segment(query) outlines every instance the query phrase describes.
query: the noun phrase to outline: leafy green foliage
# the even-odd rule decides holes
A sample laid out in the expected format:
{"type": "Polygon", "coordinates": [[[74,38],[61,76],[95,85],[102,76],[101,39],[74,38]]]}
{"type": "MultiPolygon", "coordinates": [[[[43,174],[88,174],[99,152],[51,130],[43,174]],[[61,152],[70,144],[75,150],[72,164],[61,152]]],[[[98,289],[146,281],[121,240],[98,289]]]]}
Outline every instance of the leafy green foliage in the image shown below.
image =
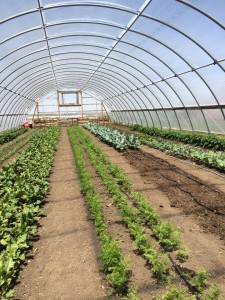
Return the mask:
{"type": "Polygon", "coordinates": [[[219,287],[215,284],[212,284],[209,290],[204,291],[203,295],[205,300],[224,300],[224,298],[221,294],[219,287]]]}
{"type": "Polygon", "coordinates": [[[153,208],[150,204],[146,202],[145,198],[139,193],[135,192],[134,191],[131,195],[133,200],[138,207],[140,215],[151,228],[154,233],[160,244],[164,246],[166,250],[171,251],[175,249],[179,246],[181,245],[180,234],[180,229],[176,227],[174,227],[168,222],[166,222],[162,221],[159,215],[153,208]]]}
{"type": "Polygon", "coordinates": [[[204,269],[200,269],[197,273],[191,280],[192,284],[194,287],[198,292],[202,292],[206,287],[207,278],[208,279],[210,278],[210,274],[204,269]]]}
{"type": "Polygon", "coordinates": [[[23,152],[10,164],[0,170],[0,260],[0,283],[1,291],[0,295],[6,299],[12,294],[11,287],[18,274],[18,269],[26,254],[31,247],[30,238],[37,230],[37,222],[40,218],[39,213],[42,202],[48,190],[48,182],[47,178],[50,173],[60,131],[59,128],[52,128],[41,130],[34,136],[28,148],[23,152]]]}
{"type": "MultiPolygon", "coordinates": [[[[179,236],[180,230],[179,228],[174,228],[171,224],[162,222],[158,213],[156,213],[149,203],[147,203],[143,196],[139,193],[131,192],[131,184],[127,176],[122,169],[114,164],[110,163],[107,157],[98,146],[94,144],[90,138],[86,136],[82,136],[83,142],[89,145],[89,146],[98,158],[98,161],[101,161],[105,167],[107,166],[112,177],[115,178],[118,185],[126,190],[126,192],[130,193],[133,200],[138,207],[139,211],[139,217],[144,218],[145,222],[150,225],[158,239],[161,244],[165,246],[166,249],[170,251],[176,248],[181,244],[179,236]]],[[[77,130],[77,132],[81,130],[77,130]]]]}
{"type": "Polygon", "coordinates": [[[187,159],[191,159],[195,161],[215,168],[219,170],[225,170],[225,154],[222,152],[216,152],[203,150],[192,146],[189,146],[180,144],[176,144],[168,142],[158,140],[150,138],[142,138],[142,143],[143,143],[151,147],[164,151],[169,154],[178,157],[187,159]]]}
{"type": "Polygon", "coordinates": [[[164,245],[167,249],[168,250],[170,251],[174,249],[179,245],[180,241],[180,230],[179,228],[175,228],[168,222],[161,221],[159,224],[154,227],[155,231],[157,232],[157,236],[159,240],[160,244],[164,245]]]}
{"type": "Polygon", "coordinates": [[[219,151],[224,151],[225,149],[225,139],[216,135],[212,134],[208,134],[193,132],[187,132],[168,129],[161,129],[153,127],[146,127],[141,125],[135,124],[128,127],[132,130],[138,131],[151,136],[162,137],[160,138],[168,139],[185,143],[190,144],[197,146],[202,147],[206,149],[211,149],[219,151]]]}
{"type": "Polygon", "coordinates": [[[127,149],[137,149],[140,145],[140,143],[139,138],[132,134],[123,134],[116,130],[106,126],[101,126],[95,123],[88,123],[83,126],[87,129],[92,133],[97,136],[100,140],[112,146],[116,149],[122,151],[126,150],[127,149]]]}
{"type": "Polygon", "coordinates": [[[1,146],[0,151],[0,155],[6,151],[14,145],[18,143],[27,137],[35,132],[35,130],[31,130],[33,131],[27,131],[26,133],[22,134],[16,138],[12,140],[12,141],[5,144],[6,145],[1,146]]]}
{"type": "Polygon", "coordinates": [[[7,131],[0,134],[0,145],[8,142],[14,139],[20,135],[27,131],[27,129],[23,128],[19,128],[21,129],[11,130],[7,131]]]}
{"type": "MultiPolygon", "coordinates": [[[[16,140],[16,146],[11,149],[7,153],[0,157],[0,165],[6,160],[16,153],[23,147],[28,144],[29,144],[29,143],[32,139],[32,138],[36,132],[37,131],[33,131],[31,135],[27,136],[29,137],[25,139],[21,139],[23,140],[21,141],[16,140]]],[[[14,146],[14,142],[13,140],[13,144],[14,146]]]]}
{"type": "Polygon", "coordinates": [[[185,289],[180,290],[173,286],[171,286],[169,290],[163,295],[154,297],[154,300],[195,300],[197,299],[195,295],[189,296],[187,296],[187,290],[185,289]]]}
{"type": "Polygon", "coordinates": [[[180,262],[184,262],[188,259],[189,255],[188,249],[184,246],[181,246],[175,253],[176,260],[177,258],[180,262]]]}
{"type": "Polygon", "coordinates": [[[124,297],[123,296],[121,300],[139,300],[141,299],[136,296],[136,295],[138,287],[136,286],[131,286],[128,291],[127,295],[124,297]]]}
{"type": "Polygon", "coordinates": [[[110,238],[106,239],[102,247],[100,256],[98,257],[101,259],[103,266],[103,270],[108,273],[107,277],[110,282],[117,292],[124,293],[126,289],[128,281],[128,273],[127,269],[128,261],[124,259],[120,259],[122,258],[122,253],[119,247],[118,246],[118,242],[114,241],[110,238]]]}

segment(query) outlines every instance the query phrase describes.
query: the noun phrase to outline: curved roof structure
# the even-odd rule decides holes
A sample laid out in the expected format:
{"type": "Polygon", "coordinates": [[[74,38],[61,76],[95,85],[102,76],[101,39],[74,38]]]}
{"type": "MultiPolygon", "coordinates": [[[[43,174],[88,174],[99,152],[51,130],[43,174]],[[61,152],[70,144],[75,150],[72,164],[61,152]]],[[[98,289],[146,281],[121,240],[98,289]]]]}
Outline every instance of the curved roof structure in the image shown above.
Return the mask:
{"type": "Polygon", "coordinates": [[[0,105],[1,111],[0,120],[2,129],[19,125],[26,113],[31,110],[37,101],[51,92],[64,89],[83,90],[102,100],[115,121],[125,123],[136,123],[164,128],[225,133],[225,2],[221,0],[186,0],[106,0],[102,1],[50,0],[2,0],[0,14],[0,105]]]}

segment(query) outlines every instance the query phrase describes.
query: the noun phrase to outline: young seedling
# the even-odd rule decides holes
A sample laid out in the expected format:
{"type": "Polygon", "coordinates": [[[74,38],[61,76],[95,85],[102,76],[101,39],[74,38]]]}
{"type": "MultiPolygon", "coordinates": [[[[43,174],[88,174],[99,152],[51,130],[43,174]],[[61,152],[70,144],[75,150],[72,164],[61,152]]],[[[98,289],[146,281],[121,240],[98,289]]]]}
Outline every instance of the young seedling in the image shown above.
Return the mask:
{"type": "Polygon", "coordinates": [[[211,278],[210,277],[210,275],[205,269],[201,268],[197,273],[191,280],[191,282],[193,286],[196,290],[198,292],[203,292],[205,290],[206,286],[207,279],[211,278]]]}
{"type": "Polygon", "coordinates": [[[183,246],[179,246],[181,247],[175,252],[175,256],[177,260],[183,263],[184,262],[188,259],[189,255],[187,247],[183,246]]]}

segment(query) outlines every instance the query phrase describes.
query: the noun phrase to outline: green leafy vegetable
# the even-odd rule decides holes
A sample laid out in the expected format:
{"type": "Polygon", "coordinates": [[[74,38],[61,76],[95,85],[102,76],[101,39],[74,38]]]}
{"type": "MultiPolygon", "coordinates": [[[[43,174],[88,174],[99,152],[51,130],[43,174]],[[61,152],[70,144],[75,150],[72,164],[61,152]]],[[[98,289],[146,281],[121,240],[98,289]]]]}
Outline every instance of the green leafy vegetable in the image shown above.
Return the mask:
{"type": "Polygon", "coordinates": [[[139,138],[132,134],[125,134],[121,133],[118,131],[109,127],[103,126],[101,126],[95,123],[88,123],[83,126],[87,129],[92,133],[97,136],[100,140],[112,146],[116,149],[122,151],[126,150],[127,149],[137,149],[140,145],[140,143],[139,138]]]}

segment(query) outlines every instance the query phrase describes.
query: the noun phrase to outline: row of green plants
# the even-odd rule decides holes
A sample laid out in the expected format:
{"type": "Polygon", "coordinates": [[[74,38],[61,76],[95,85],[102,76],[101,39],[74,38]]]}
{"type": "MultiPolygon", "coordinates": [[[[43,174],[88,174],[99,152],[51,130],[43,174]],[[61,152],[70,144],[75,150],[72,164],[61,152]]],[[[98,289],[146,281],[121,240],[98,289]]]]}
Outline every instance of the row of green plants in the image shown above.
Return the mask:
{"type": "Polygon", "coordinates": [[[34,131],[28,131],[22,135],[19,136],[11,141],[7,143],[2,146],[1,145],[0,151],[0,155],[6,151],[10,148],[17,143],[21,141],[31,134],[34,131]]]}
{"type": "Polygon", "coordinates": [[[129,274],[128,265],[128,260],[123,257],[121,250],[119,247],[119,242],[112,238],[108,231],[107,225],[105,222],[102,209],[102,203],[99,194],[96,193],[94,189],[94,185],[89,174],[83,154],[78,142],[74,134],[73,128],[68,128],[68,133],[73,151],[74,155],[75,163],[79,178],[81,190],[84,195],[93,221],[95,225],[96,231],[101,242],[101,252],[99,256],[102,266],[102,270],[107,274],[107,278],[110,284],[115,290],[116,293],[120,295],[127,295],[124,299],[138,300],[138,298],[131,298],[129,295],[133,294],[132,289],[128,289],[129,274]]]}
{"type": "Polygon", "coordinates": [[[168,276],[169,268],[169,261],[167,255],[159,253],[155,248],[149,241],[149,237],[147,236],[139,218],[138,215],[128,202],[126,197],[121,191],[117,181],[113,179],[113,178],[109,171],[106,169],[105,164],[93,150],[91,146],[93,146],[92,141],[80,131],[80,128],[75,128],[74,130],[78,139],[86,151],[91,161],[97,172],[101,177],[108,191],[111,195],[114,201],[117,205],[121,216],[128,229],[130,234],[134,240],[135,249],[146,259],[148,263],[151,267],[151,270],[154,276],[159,282],[166,281],[168,276]]]}
{"type": "MultiPolygon", "coordinates": [[[[98,158],[99,162],[101,162],[104,166],[108,168],[110,174],[116,181],[120,188],[122,187],[127,193],[131,195],[132,200],[138,208],[139,215],[146,223],[150,225],[158,239],[160,244],[164,246],[169,251],[176,249],[181,244],[180,235],[180,229],[172,226],[169,222],[165,222],[161,220],[160,216],[140,193],[136,192],[132,192],[131,183],[128,177],[121,168],[116,165],[111,163],[108,158],[98,146],[92,141],[90,137],[84,135],[83,139],[87,145],[88,145],[98,158]]],[[[77,131],[81,132],[78,127],[77,131]]]]}
{"type": "Polygon", "coordinates": [[[158,149],[167,153],[174,156],[185,159],[191,159],[196,162],[204,165],[209,166],[218,170],[223,171],[225,170],[225,153],[221,152],[216,152],[208,150],[203,150],[196,147],[168,142],[148,137],[142,137],[141,139],[142,143],[147,145],[153,148],[158,149]]]}
{"type": "Polygon", "coordinates": [[[145,134],[152,136],[160,137],[164,139],[167,139],[177,141],[184,143],[191,144],[195,146],[202,147],[206,149],[212,149],[218,151],[224,151],[225,149],[225,138],[223,137],[218,136],[214,134],[207,134],[195,132],[190,132],[180,131],[169,129],[161,129],[153,127],[148,127],[137,124],[136,124],[129,126],[129,128],[134,131],[138,131],[145,134]]]}
{"type": "Polygon", "coordinates": [[[49,187],[48,177],[50,174],[57,145],[60,133],[60,127],[54,127],[38,131],[34,136],[27,149],[20,154],[13,162],[3,167],[0,171],[0,263],[0,293],[1,299],[8,299],[13,295],[13,291],[12,287],[18,275],[20,266],[25,259],[27,254],[31,249],[32,244],[31,240],[33,236],[37,231],[39,218],[44,214],[41,209],[46,194],[47,194],[49,187]]]}
{"type": "Polygon", "coordinates": [[[5,131],[7,132],[2,132],[0,135],[0,145],[10,141],[14,139],[20,135],[26,132],[28,130],[24,128],[20,128],[20,129],[5,131]]]}
{"type": "MultiPolygon", "coordinates": [[[[178,157],[184,159],[190,159],[196,162],[216,169],[221,171],[225,171],[225,156],[224,152],[214,151],[201,149],[201,148],[189,145],[184,145],[180,143],[175,143],[163,140],[163,139],[158,137],[152,138],[146,135],[144,136],[139,136],[139,140],[143,144],[147,145],[151,147],[165,152],[173,156],[178,157]]],[[[105,142],[104,140],[101,141],[105,142]]]]}
{"type": "MultiPolygon", "coordinates": [[[[147,260],[152,267],[153,275],[160,281],[168,280],[168,266],[169,262],[165,255],[160,261],[159,256],[162,258],[162,254],[160,254],[150,245],[147,237],[141,224],[140,217],[146,221],[151,223],[154,229],[154,233],[157,237],[160,243],[166,247],[170,251],[178,248],[176,255],[178,259],[184,261],[187,257],[187,251],[180,241],[178,228],[174,228],[167,222],[161,222],[159,216],[146,201],[142,195],[131,191],[131,185],[128,178],[121,169],[109,162],[108,158],[101,150],[89,137],[85,136],[81,129],[77,128],[75,129],[78,138],[87,152],[92,162],[115,201],[119,207],[120,213],[129,230],[131,235],[134,239],[134,243],[136,248],[147,260]],[[135,213],[128,204],[121,192],[120,185],[128,192],[131,192],[131,197],[139,207],[138,213],[135,213]],[[107,173],[106,166],[109,168],[107,173]],[[114,181],[111,175],[113,175],[114,181]]],[[[215,296],[216,297],[211,299],[221,299],[219,289],[217,285],[212,285],[206,292],[206,282],[210,275],[202,268],[196,275],[189,279],[196,292],[204,294],[204,299],[210,299],[215,296]]],[[[182,290],[179,294],[186,297],[182,290]]],[[[197,299],[194,295],[191,299],[197,299]]],[[[168,298],[162,298],[163,299],[170,299],[168,298]]],[[[187,274],[184,275],[188,277],[187,274]]]]}
{"type": "MultiPolygon", "coordinates": [[[[169,290],[162,295],[158,295],[154,297],[154,300],[196,300],[196,296],[195,295],[189,296],[187,296],[187,292],[188,292],[186,288],[180,289],[179,289],[175,286],[171,284],[169,286],[169,290]]],[[[216,284],[212,284],[208,291],[207,290],[203,291],[201,299],[206,300],[224,300],[224,297],[222,296],[220,291],[217,285],[216,284]]],[[[195,277],[201,282],[204,277],[204,274],[202,277],[201,273],[198,277],[195,277]]]]}
{"type": "Polygon", "coordinates": [[[17,139],[12,141],[13,144],[11,144],[16,146],[10,149],[10,150],[0,157],[0,165],[5,161],[11,157],[20,150],[20,149],[29,144],[30,140],[31,142],[33,137],[36,131],[32,131],[32,133],[29,132],[29,134],[24,134],[27,136],[20,136],[18,141],[17,139]]]}
{"type": "Polygon", "coordinates": [[[95,123],[89,122],[83,126],[87,129],[101,140],[111,146],[120,151],[123,151],[127,149],[136,149],[140,146],[140,142],[137,136],[136,136],[132,134],[125,134],[118,131],[110,127],[104,126],[99,125],[95,123]]]}

